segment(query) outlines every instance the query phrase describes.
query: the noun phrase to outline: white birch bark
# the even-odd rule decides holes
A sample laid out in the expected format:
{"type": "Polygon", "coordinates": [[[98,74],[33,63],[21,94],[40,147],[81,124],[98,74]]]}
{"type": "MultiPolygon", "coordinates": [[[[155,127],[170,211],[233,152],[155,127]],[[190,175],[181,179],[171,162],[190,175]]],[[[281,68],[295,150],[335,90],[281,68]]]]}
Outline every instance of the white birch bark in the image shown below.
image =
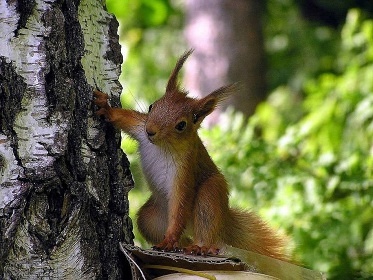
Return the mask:
{"type": "Polygon", "coordinates": [[[92,103],[92,89],[96,88],[112,94],[114,103],[118,104],[121,87],[118,81],[121,63],[120,48],[117,41],[115,21],[104,9],[102,1],[88,0],[76,1],[48,0],[12,1],[0,0],[0,202],[0,279],[120,279],[127,270],[120,262],[118,241],[131,242],[131,222],[128,217],[128,202],[125,196],[132,185],[130,171],[122,172],[122,155],[119,149],[119,135],[94,116],[92,103]]]}

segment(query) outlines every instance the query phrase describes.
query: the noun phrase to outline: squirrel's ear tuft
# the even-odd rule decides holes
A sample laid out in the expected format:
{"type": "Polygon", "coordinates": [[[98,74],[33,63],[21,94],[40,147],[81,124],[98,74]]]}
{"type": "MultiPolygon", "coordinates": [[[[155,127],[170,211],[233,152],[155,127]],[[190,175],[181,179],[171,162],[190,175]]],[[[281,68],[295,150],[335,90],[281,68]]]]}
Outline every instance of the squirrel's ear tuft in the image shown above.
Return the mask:
{"type": "Polygon", "coordinates": [[[197,104],[193,119],[194,123],[199,123],[216,108],[219,103],[229,97],[237,88],[237,84],[229,84],[231,85],[224,86],[214,91],[205,97],[195,102],[197,104]]]}
{"type": "Polygon", "coordinates": [[[178,90],[178,75],[184,63],[188,57],[192,54],[193,50],[194,49],[189,49],[191,50],[186,51],[178,60],[175,67],[172,72],[169,78],[166,88],[166,94],[169,93],[174,92],[172,91],[178,90]]]}

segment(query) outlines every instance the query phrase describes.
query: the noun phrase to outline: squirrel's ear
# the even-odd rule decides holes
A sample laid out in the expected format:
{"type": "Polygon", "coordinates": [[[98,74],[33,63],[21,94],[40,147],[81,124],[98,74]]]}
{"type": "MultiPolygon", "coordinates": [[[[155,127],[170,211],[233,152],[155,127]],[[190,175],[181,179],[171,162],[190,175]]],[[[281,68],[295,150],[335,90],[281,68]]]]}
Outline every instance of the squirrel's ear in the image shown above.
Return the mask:
{"type": "Polygon", "coordinates": [[[190,49],[190,50],[185,52],[179,59],[176,64],[176,65],[171,74],[168,81],[166,88],[166,94],[169,93],[170,93],[178,89],[178,84],[177,80],[178,78],[178,74],[187,58],[192,54],[193,50],[194,49],[190,49]]]}
{"type": "Polygon", "coordinates": [[[193,120],[194,123],[202,122],[202,120],[214,110],[219,103],[228,97],[236,90],[237,86],[236,84],[229,84],[231,85],[224,86],[214,91],[205,97],[201,99],[196,102],[197,104],[193,120]]]}

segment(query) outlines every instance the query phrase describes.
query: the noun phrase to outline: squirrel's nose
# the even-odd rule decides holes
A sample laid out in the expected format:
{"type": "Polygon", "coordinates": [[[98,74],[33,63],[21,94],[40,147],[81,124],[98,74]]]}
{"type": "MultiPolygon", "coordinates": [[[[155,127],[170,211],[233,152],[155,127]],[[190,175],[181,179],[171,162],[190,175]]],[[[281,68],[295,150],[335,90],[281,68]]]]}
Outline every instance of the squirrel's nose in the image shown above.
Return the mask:
{"type": "Polygon", "coordinates": [[[155,135],[156,133],[156,132],[149,129],[146,130],[148,136],[151,137],[155,135]]]}
{"type": "Polygon", "coordinates": [[[150,138],[154,137],[156,134],[157,133],[155,128],[151,126],[147,126],[146,129],[147,136],[150,138]]]}

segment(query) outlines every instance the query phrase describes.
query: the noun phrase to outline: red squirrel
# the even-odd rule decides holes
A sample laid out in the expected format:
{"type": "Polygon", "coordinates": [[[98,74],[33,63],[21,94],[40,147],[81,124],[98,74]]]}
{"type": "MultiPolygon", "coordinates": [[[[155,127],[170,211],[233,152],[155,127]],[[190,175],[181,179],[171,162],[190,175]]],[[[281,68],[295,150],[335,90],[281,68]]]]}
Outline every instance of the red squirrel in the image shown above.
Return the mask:
{"type": "Polygon", "coordinates": [[[143,171],[152,193],[147,202],[139,209],[137,222],[140,232],[149,243],[156,244],[153,248],[168,251],[175,251],[181,247],[186,254],[218,254],[220,249],[226,244],[243,249],[252,251],[279,259],[288,259],[283,252],[285,241],[253,212],[247,212],[229,207],[228,196],[228,186],[224,176],[212,160],[198,135],[197,131],[205,117],[211,113],[220,102],[234,92],[235,85],[224,86],[199,99],[188,97],[186,92],[180,88],[177,80],[179,72],[192,50],[181,55],[169,78],[164,96],[149,106],[148,114],[129,109],[113,108],[108,104],[108,95],[96,90],[94,92],[95,102],[100,108],[97,113],[118,128],[122,130],[139,142],[139,150],[143,171]]]}

